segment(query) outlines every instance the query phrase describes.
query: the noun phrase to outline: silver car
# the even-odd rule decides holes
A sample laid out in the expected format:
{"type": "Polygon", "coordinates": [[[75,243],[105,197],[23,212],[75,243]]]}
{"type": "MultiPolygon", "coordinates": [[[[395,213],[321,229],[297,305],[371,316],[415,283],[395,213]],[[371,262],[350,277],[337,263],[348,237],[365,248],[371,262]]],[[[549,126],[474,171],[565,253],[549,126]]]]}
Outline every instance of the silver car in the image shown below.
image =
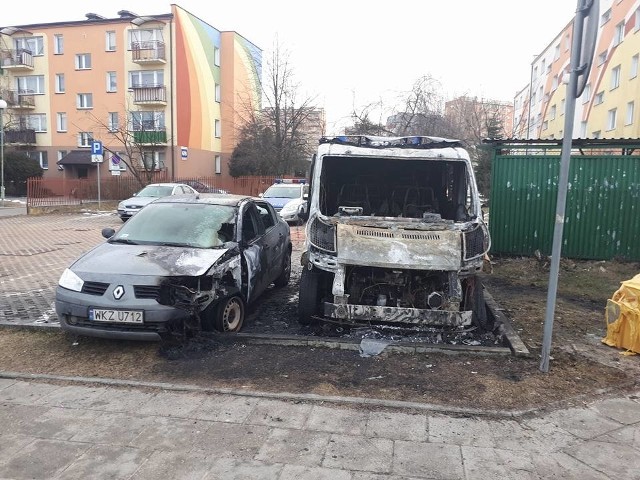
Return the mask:
{"type": "Polygon", "coordinates": [[[149,203],[159,198],[166,196],[174,195],[193,194],[198,192],[192,187],[183,183],[154,183],[146,186],[129,199],[124,200],[119,203],[117,211],[123,222],[127,220],[134,215],[143,207],[149,203]]]}
{"type": "Polygon", "coordinates": [[[159,340],[166,334],[213,329],[223,332],[237,332],[243,327],[246,305],[255,301],[272,284],[278,287],[286,286],[290,280],[292,247],[289,227],[266,200],[238,195],[218,194],[200,194],[164,197],[149,204],[120,228],[117,233],[110,227],[101,232],[108,240],[89,251],[75,261],[62,273],[56,292],[56,311],[63,330],[77,334],[100,337],[139,340],[159,340]]]}

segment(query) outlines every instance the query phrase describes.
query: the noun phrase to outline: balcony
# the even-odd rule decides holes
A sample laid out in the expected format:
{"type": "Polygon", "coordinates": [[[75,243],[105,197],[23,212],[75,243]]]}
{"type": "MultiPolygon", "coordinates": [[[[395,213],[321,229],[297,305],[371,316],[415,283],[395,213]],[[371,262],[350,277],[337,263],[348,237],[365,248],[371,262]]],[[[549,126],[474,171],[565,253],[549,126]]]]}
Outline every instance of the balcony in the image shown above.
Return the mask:
{"type": "Polygon", "coordinates": [[[28,129],[9,129],[4,131],[4,144],[21,145],[36,145],[36,133],[34,129],[28,129]]]}
{"type": "Polygon", "coordinates": [[[131,42],[132,58],[132,62],[139,64],[166,64],[165,43],[156,40],[154,41],[131,42]]]}
{"type": "Polygon", "coordinates": [[[134,104],[141,105],[167,105],[167,99],[166,86],[162,85],[146,85],[142,86],[134,85],[131,89],[134,94],[134,104]]]}
{"type": "Polygon", "coordinates": [[[32,91],[28,90],[6,90],[2,92],[2,97],[7,103],[7,107],[13,109],[23,109],[30,110],[35,108],[35,95],[32,91]]]}
{"type": "Polygon", "coordinates": [[[2,49],[0,52],[0,68],[13,71],[32,71],[34,68],[34,60],[31,51],[23,49],[12,50],[6,49],[2,49]]]}
{"type": "Polygon", "coordinates": [[[166,128],[158,128],[154,130],[150,130],[132,131],[134,143],[141,145],[151,145],[166,144],[167,140],[166,128]]]}

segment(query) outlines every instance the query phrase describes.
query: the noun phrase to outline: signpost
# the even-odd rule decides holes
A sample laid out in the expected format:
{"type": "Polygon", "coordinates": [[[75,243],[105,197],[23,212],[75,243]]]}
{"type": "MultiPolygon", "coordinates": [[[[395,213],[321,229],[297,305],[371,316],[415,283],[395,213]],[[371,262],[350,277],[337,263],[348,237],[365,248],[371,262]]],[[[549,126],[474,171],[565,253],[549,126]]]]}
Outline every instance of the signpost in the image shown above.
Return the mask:
{"type": "Polygon", "coordinates": [[[100,165],[103,161],[103,155],[104,151],[103,149],[103,145],[101,141],[93,140],[91,144],[91,159],[92,163],[96,163],[97,169],[97,175],[98,205],[99,211],[101,208],[101,201],[100,178],[100,165]]]}

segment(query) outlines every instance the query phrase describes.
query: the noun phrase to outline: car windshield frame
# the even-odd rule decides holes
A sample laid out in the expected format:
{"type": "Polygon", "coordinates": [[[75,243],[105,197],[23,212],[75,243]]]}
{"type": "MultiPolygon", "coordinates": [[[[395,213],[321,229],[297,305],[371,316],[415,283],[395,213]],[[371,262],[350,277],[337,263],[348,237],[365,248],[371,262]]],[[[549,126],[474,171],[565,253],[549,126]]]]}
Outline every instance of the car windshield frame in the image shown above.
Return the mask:
{"type": "Polygon", "coordinates": [[[124,224],[107,242],[112,243],[143,245],[151,245],[200,248],[222,248],[228,242],[235,241],[236,237],[235,227],[238,209],[234,206],[205,203],[169,202],[152,202],[146,206],[124,224]]]}
{"type": "Polygon", "coordinates": [[[302,188],[298,185],[276,184],[278,185],[273,185],[267,189],[263,195],[263,198],[288,198],[292,199],[301,198],[301,194],[302,188]]]}

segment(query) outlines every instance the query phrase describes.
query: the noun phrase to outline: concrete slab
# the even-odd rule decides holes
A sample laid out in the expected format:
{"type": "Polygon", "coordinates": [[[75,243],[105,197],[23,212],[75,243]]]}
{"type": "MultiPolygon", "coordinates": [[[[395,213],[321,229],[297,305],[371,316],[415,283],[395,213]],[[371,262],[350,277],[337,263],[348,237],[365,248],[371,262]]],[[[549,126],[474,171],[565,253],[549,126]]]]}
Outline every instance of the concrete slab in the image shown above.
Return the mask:
{"type": "Polygon", "coordinates": [[[137,413],[143,407],[150,402],[156,397],[156,393],[129,389],[125,389],[105,388],[102,394],[95,398],[92,405],[93,409],[104,411],[128,413],[137,413]]]}
{"type": "Polygon", "coordinates": [[[379,412],[374,411],[370,412],[365,435],[370,436],[397,440],[422,441],[427,441],[427,416],[418,414],[410,414],[398,412],[379,412]]]}
{"type": "Polygon", "coordinates": [[[35,403],[41,405],[65,408],[91,408],[95,405],[98,398],[102,396],[108,390],[103,387],[96,387],[76,386],[72,385],[70,386],[61,386],[50,393],[42,397],[35,403]]]}
{"type": "Polygon", "coordinates": [[[306,422],[312,409],[313,405],[307,404],[286,403],[276,400],[262,399],[256,406],[246,421],[247,424],[263,425],[272,426],[280,428],[294,428],[301,429],[306,422]]]}
{"type": "Polygon", "coordinates": [[[209,429],[202,435],[200,444],[194,446],[192,452],[219,457],[231,458],[239,460],[251,460],[256,456],[267,439],[269,434],[270,428],[265,426],[251,425],[241,425],[232,423],[212,422],[209,429]]]}
{"type": "Polygon", "coordinates": [[[125,446],[131,445],[133,440],[137,437],[144,428],[152,422],[152,417],[121,413],[103,412],[90,412],[97,415],[90,422],[91,428],[85,428],[74,435],[71,440],[78,442],[85,442],[99,444],[107,444],[125,446]]]}
{"type": "Polygon", "coordinates": [[[630,446],[640,451],[640,423],[634,425],[623,427],[620,429],[602,436],[596,438],[596,440],[611,443],[630,446]]]}
{"type": "Polygon", "coordinates": [[[273,428],[255,459],[261,461],[272,463],[279,463],[315,467],[320,466],[325,453],[326,448],[331,434],[318,432],[289,429],[283,429],[273,428]]]}
{"type": "Polygon", "coordinates": [[[393,467],[393,474],[409,476],[422,477],[428,472],[428,478],[446,480],[458,480],[464,478],[461,449],[459,446],[416,442],[396,441],[394,450],[393,467]]]}
{"type": "MultiPolygon", "coordinates": [[[[200,480],[206,478],[207,473],[211,471],[212,459],[205,455],[194,453],[177,452],[157,450],[152,452],[146,460],[130,478],[130,480],[147,480],[170,479],[196,479],[200,480]]],[[[211,478],[217,478],[213,476],[211,478]]]]}
{"type": "Polygon", "coordinates": [[[37,439],[27,445],[11,458],[7,463],[2,466],[2,477],[18,480],[23,479],[53,479],[92,446],[88,444],[58,440],[37,439]]]}
{"type": "Polygon", "coordinates": [[[322,465],[323,467],[364,471],[378,473],[390,473],[392,465],[394,452],[393,441],[387,439],[360,437],[341,435],[336,434],[331,436],[322,465]]]}
{"type": "Polygon", "coordinates": [[[609,419],[599,414],[594,415],[594,411],[586,408],[580,409],[574,408],[558,411],[546,416],[545,419],[566,431],[582,439],[592,439],[619,429],[622,425],[618,422],[609,419]]]}
{"type": "Polygon", "coordinates": [[[59,475],[55,480],[73,480],[94,478],[107,479],[119,479],[128,478],[136,472],[153,452],[153,450],[149,450],[118,446],[104,445],[94,446],[88,450],[59,475]]]}
{"type": "Polygon", "coordinates": [[[48,409],[44,413],[35,417],[29,416],[24,418],[13,427],[17,433],[42,438],[64,440],[71,440],[73,436],[86,430],[86,426],[92,424],[101,412],[52,407],[42,407],[48,409]]]}
{"type": "Polygon", "coordinates": [[[150,451],[157,450],[166,450],[178,452],[182,451],[186,453],[202,442],[205,433],[210,427],[210,422],[189,419],[162,417],[151,417],[145,424],[137,436],[128,443],[134,447],[150,451]]]}
{"type": "Polygon", "coordinates": [[[613,478],[598,471],[563,452],[555,452],[544,455],[533,455],[532,460],[534,464],[535,471],[540,479],[559,480],[573,479],[588,480],[610,480],[613,478]]]}
{"type": "Polygon", "coordinates": [[[350,472],[345,470],[332,469],[319,467],[307,467],[296,465],[285,465],[280,475],[279,480],[298,480],[302,479],[307,480],[352,480],[352,476],[350,472]]]}
{"type": "Polygon", "coordinates": [[[640,403],[629,398],[619,398],[615,399],[609,399],[598,403],[594,407],[600,414],[617,422],[628,425],[640,422],[640,403]]]}
{"type": "Polygon", "coordinates": [[[640,452],[631,446],[595,441],[588,441],[572,447],[566,448],[564,452],[596,470],[605,474],[611,478],[625,479],[640,478],[640,452]]]}
{"type": "Polygon", "coordinates": [[[464,467],[465,480],[503,479],[507,478],[525,480],[538,480],[533,461],[529,452],[463,446],[461,448],[464,467]]]}
{"type": "Polygon", "coordinates": [[[223,458],[215,461],[212,466],[209,474],[204,477],[204,480],[277,480],[284,466],[281,464],[271,464],[255,461],[244,461],[223,458]]]}
{"type": "Polygon", "coordinates": [[[22,381],[14,381],[12,384],[0,390],[0,402],[35,404],[42,398],[52,393],[61,388],[60,386],[44,383],[33,383],[22,381]]]}
{"type": "Polygon", "coordinates": [[[160,416],[187,417],[202,404],[203,400],[202,395],[196,395],[191,392],[164,392],[163,395],[157,395],[152,402],[147,402],[139,408],[138,413],[142,415],[156,415],[160,416]]]}
{"type": "Polygon", "coordinates": [[[310,413],[306,425],[307,429],[351,435],[360,435],[364,433],[367,427],[368,413],[355,409],[349,409],[329,407],[318,405],[314,405],[310,413]]]}
{"type": "Polygon", "coordinates": [[[192,411],[191,415],[196,418],[218,422],[241,423],[245,422],[258,403],[259,399],[248,397],[242,397],[231,395],[208,395],[197,408],[192,411]]]}

